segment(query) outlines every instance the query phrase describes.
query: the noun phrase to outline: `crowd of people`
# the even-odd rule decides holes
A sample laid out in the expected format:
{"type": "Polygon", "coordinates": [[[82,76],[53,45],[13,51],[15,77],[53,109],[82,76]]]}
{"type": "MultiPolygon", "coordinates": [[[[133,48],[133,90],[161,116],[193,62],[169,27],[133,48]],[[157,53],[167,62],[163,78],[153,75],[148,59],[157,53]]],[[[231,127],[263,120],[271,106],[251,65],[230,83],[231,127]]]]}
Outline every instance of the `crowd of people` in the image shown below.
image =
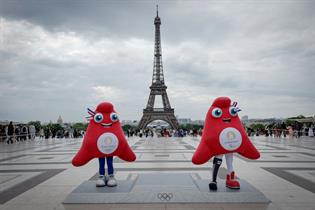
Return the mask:
{"type": "Polygon", "coordinates": [[[24,141],[29,140],[34,140],[37,135],[39,139],[60,138],[76,138],[81,137],[84,135],[84,131],[79,131],[76,129],[72,127],[66,129],[61,126],[57,127],[58,128],[51,126],[44,126],[40,127],[37,131],[34,125],[22,124],[15,124],[11,121],[8,125],[4,126],[0,126],[0,142],[5,142],[8,144],[12,144],[16,142],[24,141]]]}
{"type": "MultiPolygon", "coordinates": [[[[12,144],[15,142],[30,140],[34,140],[37,135],[39,139],[60,138],[74,138],[83,137],[85,132],[84,130],[78,130],[70,126],[69,128],[65,129],[61,127],[47,126],[43,126],[36,130],[34,125],[20,124],[14,124],[11,122],[6,126],[0,126],[0,142],[6,141],[8,144],[12,144]]],[[[314,123],[304,124],[297,122],[287,124],[284,122],[279,123],[275,123],[267,125],[253,126],[244,126],[247,131],[248,136],[259,136],[261,135],[279,138],[282,137],[294,137],[298,138],[304,136],[314,137],[314,123]]],[[[137,136],[141,138],[156,137],[184,137],[188,136],[195,137],[202,135],[202,128],[195,129],[191,129],[181,128],[177,130],[168,128],[162,128],[158,129],[149,127],[145,129],[129,128],[124,130],[127,137],[137,136]]]]}
{"type": "Polygon", "coordinates": [[[34,139],[35,139],[36,134],[36,130],[34,126],[32,125],[27,125],[21,124],[13,125],[13,122],[11,121],[8,126],[4,127],[2,125],[0,132],[0,141],[5,141],[5,139],[8,144],[13,144],[14,142],[25,141],[29,139],[33,140],[34,139]]]}
{"type": "Polygon", "coordinates": [[[184,129],[178,129],[178,130],[167,128],[158,129],[152,128],[147,128],[145,129],[127,129],[125,132],[127,136],[127,137],[138,136],[141,138],[143,137],[147,138],[156,136],[157,137],[176,137],[195,136],[202,135],[202,129],[190,129],[192,130],[184,129]]]}
{"type": "Polygon", "coordinates": [[[51,129],[48,127],[44,127],[46,128],[41,128],[39,132],[39,138],[41,139],[58,138],[76,138],[81,137],[84,135],[84,131],[76,131],[78,130],[74,128],[66,129],[58,129],[60,130],[51,129]]]}
{"type": "Polygon", "coordinates": [[[266,127],[254,129],[250,127],[247,128],[247,132],[249,136],[257,135],[256,136],[262,135],[280,138],[281,137],[288,137],[286,136],[300,138],[298,137],[305,136],[314,137],[314,123],[304,124],[297,122],[295,122],[291,124],[287,124],[284,122],[281,123],[277,123],[264,126],[266,127]]]}

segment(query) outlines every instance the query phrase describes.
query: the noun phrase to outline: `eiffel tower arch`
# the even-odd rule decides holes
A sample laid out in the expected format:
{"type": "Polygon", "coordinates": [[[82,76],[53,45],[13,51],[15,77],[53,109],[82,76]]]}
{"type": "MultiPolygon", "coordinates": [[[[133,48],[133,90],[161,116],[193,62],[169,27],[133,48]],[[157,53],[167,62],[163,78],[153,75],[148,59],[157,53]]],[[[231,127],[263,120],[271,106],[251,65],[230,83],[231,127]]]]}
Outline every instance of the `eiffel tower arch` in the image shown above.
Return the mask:
{"type": "Polygon", "coordinates": [[[162,120],[168,123],[174,129],[178,129],[179,126],[176,118],[174,114],[174,109],[171,107],[166,90],[167,86],[165,85],[164,78],[162,60],[161,38],[160,33],[161,18],[158,15],[158,8],[157,10],[157,14],[154,20],[155,30],[155,37],[154,58],[153,75],[152,80],[152,84],[150,87],[150,93],[146,108],[143,111],[143,115],[139,123],[138,128],[141,129],[145,128],[150,122],[157,120],[162,120]],[[163,108],[154,108],[155,100],[155,96],[161,96],[162,100],[163,108]]]}

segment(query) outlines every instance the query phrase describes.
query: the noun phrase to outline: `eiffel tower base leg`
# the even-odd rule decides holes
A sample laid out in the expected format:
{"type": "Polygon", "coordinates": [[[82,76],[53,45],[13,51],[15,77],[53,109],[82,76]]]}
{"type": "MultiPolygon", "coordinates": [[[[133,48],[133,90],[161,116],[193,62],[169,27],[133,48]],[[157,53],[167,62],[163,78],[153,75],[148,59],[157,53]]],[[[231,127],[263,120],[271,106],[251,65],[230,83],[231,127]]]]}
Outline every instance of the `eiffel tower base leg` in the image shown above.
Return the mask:
{"type": "Polygon", "coordinates": [[[174,114],[175,113],[169,112],[170,113],[165,112],[149,111],[144,111],[144,113],[139,123],[138,127],[139,129],[143,129],[147,127],[148,124],[156,120],[161,120],[167,122],[172,128],[173,129],[178,130],[179,126],[176,118],[174,114]]]}

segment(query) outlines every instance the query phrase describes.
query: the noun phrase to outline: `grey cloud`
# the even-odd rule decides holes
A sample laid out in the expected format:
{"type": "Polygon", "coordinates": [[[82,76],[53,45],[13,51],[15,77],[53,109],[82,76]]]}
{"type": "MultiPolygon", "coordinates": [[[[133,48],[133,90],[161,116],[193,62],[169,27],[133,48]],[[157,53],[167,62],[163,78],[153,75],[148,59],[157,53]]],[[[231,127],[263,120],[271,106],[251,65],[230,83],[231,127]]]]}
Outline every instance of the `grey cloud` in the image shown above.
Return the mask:
{"type": "MultiPolygon", "coordinates": [[[[43,121],[54,120],[61,114],[66,121],[83,121],[85,114],[85,108],[94,106],[102,100],[110,100],[114,102],[123,119],[139,119],[147,101],[152,74],[155,6],[155,1],[138,1],[130,3],[129,1],[28,1],[0,0],[0,16],[9,24],[11,36],[2,33],[3,44],[0,48],[0,102],[1,106],[0,119],[28,120],[39,119],[43,121]]],[[[268,1],[261,3],[244,1],[238,2],[202,1],[161,1],[159,13],[162,19],[162,41],[164,68],[169,97],[177,115],[201,120],[215,96],[227,95],[241,103],[244,113],[252,117],[284,117],[298,114],[313,115],[315,104],[314,61],[315,5],[314,1],[287,1],[283,3],[268,1]]]]}

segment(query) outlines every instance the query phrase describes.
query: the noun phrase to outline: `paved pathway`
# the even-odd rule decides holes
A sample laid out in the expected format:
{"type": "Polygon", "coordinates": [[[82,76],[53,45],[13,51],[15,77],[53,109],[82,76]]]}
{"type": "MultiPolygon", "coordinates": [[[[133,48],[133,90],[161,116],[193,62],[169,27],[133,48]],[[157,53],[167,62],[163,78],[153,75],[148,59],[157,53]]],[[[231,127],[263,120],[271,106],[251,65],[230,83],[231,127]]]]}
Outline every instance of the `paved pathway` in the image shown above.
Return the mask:
{"type": "MultiPolygon", "coordinates": [[[[0,209],[47,210],[57,209],[64,210],[65,206],[61,203],[70,192],[83,182],[93,178],[97,173],[98,164],[95,160],[85,166],[78,168],[74,167],[69,163],[81,144],[81,139],[61,139],[55,140],[51,139],[10,145],[0,143],[0,209]]],[[[315,138],[304,137],[299,139],[279,138],[253,137],[252,140],[263,156],[255,162],[238,156],[234,159],[234,167],[239,177],[246,180],[262,192],[272,202],[266,209],[306,209],[313,210],[315,205],[315,138]]],[[[129,141],[137,155],[137,161],[133,163],[127,163],[115,158],[116,177],[120,180],[133,179],[136,174],[149,173],[188,173],[195,174],[196,178],[205,179],[210,178],[210,163],[198,166],[191,164],[191,157],[199,142],[200,138],[185,137],[187,138],[150,138],[144,139],[130,138],[129,141]]],[[[188,205],[182,206],[174,204],[170,205],[160,204],[149,204],[132,206],[127,205],[89,206],[89,209],[173,209],[202,209],[206,207],[202,205],[188,205]]],[[[214,204],[212,209],[258,209],[262,207],[255,204],[250,205],[240,204],[234,205],[214,204]]],[[[71,206],[71,209],[87,209],[86,205],[71,206]]],[[[218,176],[223,179],[225,170],[225,162],[218,176]]]]}

